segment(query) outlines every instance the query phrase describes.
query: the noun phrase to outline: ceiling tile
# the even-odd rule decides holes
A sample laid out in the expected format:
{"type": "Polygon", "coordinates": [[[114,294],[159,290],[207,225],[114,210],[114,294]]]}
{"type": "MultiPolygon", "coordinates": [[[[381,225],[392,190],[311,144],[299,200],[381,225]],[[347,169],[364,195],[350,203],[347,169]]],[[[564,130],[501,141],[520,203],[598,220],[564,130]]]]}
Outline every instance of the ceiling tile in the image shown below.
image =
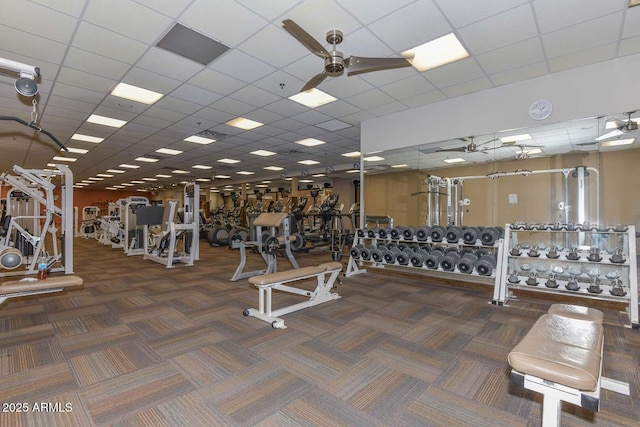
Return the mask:
{"type": "Polygon", "coordinates": [[[479,21],[504,12],[510,9],[521,5],[525,3],[529,3],[529,0],[483,0],[480,2],[470,2],[466,0],[436,0],[436,2],[442,10],[455,26],[459,27],[463,27],[475,22],[479,21]]]}
{"type": "Polygon", "coordinates": [[[485,77],[481,77],[481,78],[446,87],[442,89],[446,96],[451,98],[452,97],[460,96],[490,88],[492,85],[491,81],[485,77]]]}
{"type": "MultiPolygon", "coordinates": [[[[283,29],[275,25],[269,25],[262,29],[240,45],[237,48],[256,58],[276,68],[282,67],[306,55],[313,55],[310,51],[305,48],[299,42],[283,29]],[[272,49],[271,46],[278,46],[278,49],[272,49]]],[[[319,57],[317,61],[323,61],[319,57]]]]}
{"type": "Polygon", "coordinates": [[[217,0],[214,2],[207,0],[195,0],[181,16],[181,22],[195,30],[211,37],[231,47],[235,47],[248,38],[262,27],[266,25],[267,21],[248,9],[231,0],[217,0]],[[233,17],[230,19],[217,19],[212,26],[212,17],[233,17]]]}
{"type": "Polygon", "coordinates": [[[229,95],[229,97],[238,100],[255,107],[261,107],[283,98],[281,96],[277,96],[272,93],[253,86],[246,86],[229,95]]]}
{"type": "Polygon", "coordinates": [[[276,2],[266,2],[258,0],[235,0],[239,3],[252,10],[268,20],[272,20],[281,15],[297,4],[302,2],[302,0],[279,0],[276,2]]]}
{"type": "Polygon", "coordinates": [[[400,80],[380,87],[384,92],[396,99],[404,99],[412,97],[420,93],[423,93],[431,91],[435,89],[433,85],[426,80],[422,75],[414,75],[414,76],[400,80]]]}
{"type": "Polygon", "coordinates": [[[619,27],[622,17],[621,13],[610,14],[603,17],[569,27],[547,34],[543,35],[543,45],[548,58],[552,58],[569,54],[614,42],[618,39],[620,30],[619,27]]]}
{"type": "Polygon", "coordinates": [[[121,62],[83,50],[71,47],[67,53],[64,62],[64,66],[85,72],[108,78],[114,80],[119,81],[129,69],[131,65],[121,62]]]}
{"type": "Polygon", "coordinates": [[[168,16],[179,16],[192,1],[193,0],[136,0],[136,2],[145,6],[151,9],[155,10],[168,16]]]}
{"type": "Polygon", "coordinates": [[[426,1],[414,2],[376,21],[370,25],[371,30],[386,44],[395,52],[401,52],[412,48],[448,33],[452,31],[452,28],[440,11],[431,0],[426,1]]]}
{"type": "Polygon", "coordinates": [[[448,64],[426,72],[422,74],[436,87],[441,88],[460,83],[467,80],[471,80],[483,76],[484,74],[474,59],[469,58],[467,59],[448,64]]]}
{"type": "Polygon", "coordinates": [[[224,73],[233,74],[233,76],[245,82],[250,83],[261,78],[275,70],[275,68],[239,50],[230,50],[217,60],[210,64],[210,68],[224,73]]]}
{"type": "Polygon", "coordinates": [[[136,65],[141,68],[152,71],[176,80],[183,81],[187,80],[194,76],[202,70],[204,67],[196,62],[174,54],[166,50],[157,47],[153,47],[140,58],[136,65]]]}
{"type": "Polygon", "coordinates": [[[306,0],[301,2],[295,7],[289,10],[284,16],[284,18],[293,20],[308,33],[318,41],[324,45],[326,34],[329,30],[337,29],[346,34],[350,33],[360,26],[356,20],[333,0],[306,0]]]}
{"type": "Polygon", "coordinates": [[[545,60],[544,53],[542,48],[540,39],[535,37],[530,39],[484,53],[476,56],[477,61],[485,72],[489,74],[493,74],[528,65],[543,61],[545,60]]]}
{"type": "Polygon", "coordinates": [[[622,38],[625,39],[637,36],[640,36],[640,7],[628,8],[625,15],[622,38]]]}
{"type": "Polygon", "coordinates": [[[3,3],[0,15],[0,24],[32,33],[48,40],[55,41],[66,44],[70,39],[76,26],[77,20],[73,17],[42,6],[31,2],[19,1],[8,1],[3,3]],[[48,22],[48,25],[33,25],[38,22],[48,22]]]}
{"type": "Polygon", "coordinates": [[[413,1],[414,0],[397,0],[393,1],[383,0],[351,0],[348,2],[343,2],[339,4],[354,16],[357,16],[360,21],[368,24],[389,14],[413,1]]]}
{"type": "Polygon", "coordinates": [[[574,68],[594,63],[611,59],[615,57],[617,49],[617,43],[612,43],[607,45],[597,47],[568,55],[549,59],[549,66],[552,72],[556,72],[574,68]]]}
{"type": "Polygon", "coordinates": [[[222,73],[208,68],[206,68],[188,81],[190,83],[196,86],[201,87],[210,91],[224,95],[227,95],[237,90],[245,85],[246,83],[222,73]]]}
{"type": "Polygon", "coordinates": [[[580,0],[564,0],[560,2],[552,0],[536,0],[533,4],[540,30],[543,34],[590,20],[614,12],[621,12],[625,5],[623,1],[580,0]]]}
{"type": "Polygon", "coordinates": [[[169,93],[182,83],[178,80],[174,79],[137,67],[133,67],[124,77],[122,81],[128,84],[165,94],[169,93]]]}
{"type": "Polygon", "coordinates": [[[222,98],[224,96],[199,87],[187,84],[183,84],[173,91],[171,92],[171,96],[185,100],[187,100],[202,106],[206,106],[222,98]]]}
{"type": "Polygon", "coordinates": [[[148,48],[145,44],[135,40],[96,26],[90,23],[82,22],[79,26],[72,42],[73,46],[113,59],[130,64],[134,64],[148,48]]]}
{"type": "Polygon", "coordinates": [[[538,62],[538,63],[516,68],[502,72],[491,74],[490,78],[494,85],[499,86],[520,81],[524,79],[531,79],[548,73],[547,65],[546,62],[538,62]]]}
{"type": "Polygon", "coordinates": [[[107,2],[93,1],[88,3],[83,18],[86,21],[111,30],[127,37],[146,43],[152,43],[158,39],[172,23],[172,19],[151,9],[134,2],[126,0],[110,0],[107,2]]]}
{"type": "MultiPolygon", "coordinates": [[[[30,59],[26,63],[32,65],[39,66],[40,61],[48,62],[54,64],[60,64],[63,60],[66,49],[65,45],[61,43],[49,40],[45,38],[9,27],[0,25],[0,40],[6,41],[2,45],[2,49],[8,51],[16,53],[30,59]],[[20,41],[16,43],[6,43],[10,41],[20,41]]],[[[43,73],[46,70],[42,68],[43,73]]]]}
{"type": "Polygon", "coordinates": [[[534,37],[538,35],[533,14],[529,4],[526,4],[506,11],[470,25],[459,30],[462,41],[469,51],[470,54],[478,54],[534,37]]]}

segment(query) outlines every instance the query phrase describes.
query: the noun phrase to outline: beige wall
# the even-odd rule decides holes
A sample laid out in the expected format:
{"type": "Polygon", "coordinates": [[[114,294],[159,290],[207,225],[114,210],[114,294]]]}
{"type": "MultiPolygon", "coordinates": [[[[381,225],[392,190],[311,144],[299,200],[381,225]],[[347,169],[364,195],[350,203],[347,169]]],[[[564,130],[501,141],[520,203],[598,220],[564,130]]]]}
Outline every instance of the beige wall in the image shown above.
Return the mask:
{"type": "MultiPolygon", "coordinates": [[[[577,166],[593,167],[599,171],[600,187],[600,223],[613,224],[619,223],[640,225],[640,199],[637,188],[640,184],[640,149],[623,151],[579,153],[552,157],[490,163],[431,170],[397,172],[365,176],[365,214],[370,215],[391,215],[396,225],[416,225],[425,223],[426,217],[427,200],[425,179],[429,174],[441,177],[461,177],[485,175],[496,171],[511,172],[518,170],[568,169],[577,166]]],[[[505,176],[493,179],[481,179],[465,180],[463,197],[470,199],[471,203],[464,213],[464,225],[503,225],[509,222],[521,221],[532,222],[549,222],[564,221],[564,215],[556,208],[562,200],[570,206],[570,219],[576,217],[577,179],[569,177],[569,200],[565,202],[564,187],[564,175],[559,173],[522,176],[505,176]],[[509,194],[517,195],[518,204],[509,203],[509,194]]],[[[596,222],[596,180],[594,174],[587,177],[587,201],[590,205],[588,222],[596,222]]],[[[441,210],[446,213],[446,197],[441,196],[441,210]]],[[[439,223],[446,224],[446,219],[443,215],[439,223]]]]}

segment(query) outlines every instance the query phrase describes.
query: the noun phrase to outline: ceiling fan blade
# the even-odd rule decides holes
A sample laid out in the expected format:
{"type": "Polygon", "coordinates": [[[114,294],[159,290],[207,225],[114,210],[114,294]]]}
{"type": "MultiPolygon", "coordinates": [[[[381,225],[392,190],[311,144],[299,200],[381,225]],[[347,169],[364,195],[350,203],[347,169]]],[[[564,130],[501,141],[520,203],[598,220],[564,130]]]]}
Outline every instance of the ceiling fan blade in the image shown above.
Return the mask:
{"type": "Polygon", "coordinates": [[[618,136],[623,134],[626,133],[619,129],[616,129],[612,131],[595,138],[595,141],[599,141],[610,138],[618,136]]]}
{"type": "Polygon", "coordinates": [[[309,80],[303,87],[300,91],[300,92],[304,92],[308,90],[312,89],[319,85],[321,82],[325,80],[328,75],[324,72],[318,74],[309,80]]]}
{"type": "Polygon", "coordinates": [[[329,52],[315,39],[301,27],[293,21],[289,19],[285,19],[282,26],[284,30],[285,30],[295,38],[303,45],[314,54],[324,59],[330,56],[329,52]]]}
{"type": "Polygon", "coordinates": [[[347,74],[349,76],[370,72],[411,66],[409,59],[413,58],[380,58],[358,57],[352,56],[345,60],[347,66],[349,70],[347,74]]]}

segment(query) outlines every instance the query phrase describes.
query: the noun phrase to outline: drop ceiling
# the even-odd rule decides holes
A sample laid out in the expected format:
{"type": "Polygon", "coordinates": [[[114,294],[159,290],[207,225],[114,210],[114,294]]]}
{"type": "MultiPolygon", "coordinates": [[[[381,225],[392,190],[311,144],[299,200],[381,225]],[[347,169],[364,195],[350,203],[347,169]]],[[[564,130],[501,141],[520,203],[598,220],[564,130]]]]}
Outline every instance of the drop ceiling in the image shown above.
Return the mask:
{"type": "MultiPolygon", "coordinates": [[[[41,73],[37,106],[38,124],[68,146],[89,150],[84,154],[68,154],[78,160],[69,165],[77,182],[127,163],[141,166],[88,186],[102,188],[161,175],[152,185],[162,186],[193,178],[207,179],[219,174],[232,177],[203,185],[281,180],[281,176],[305,176],[331,170],[334,177],[353,167],[353,160],[341,154],[360,150],[360,125],[361,121],[471,93],[640,52],[640,8],[627,8],[629,0],[488,0],[472,2],[459,0],[348,0],[282,0],[275,2],[251,0],[79,0],[62,2],[55,0],[21,0],[4,3],[0,21],[0,57],[40,67],[41,73]],[[422,73],[412,67],[326,79],[318,88],[338,99],[334,102],[311,109],[288,99],[322,69],[322,62],[280,27],[283,19],[292,19],[322,43],[328,30],[339,29],[345,34],[340,49],[347,56],[397,57],[406,50],[453,31],[470,54],[468,58],[422,73]],[[155,46],[177,23],[227,46],[228,50],[206,66],[155,46]],[[156,104],[148,105],[109,95],[120,81],[165,94],[156,104]],[[92,113],[128,121],[119,129],[85,122],[92,113]],[[238,115],[265,124],[248,132],[224,124],[238,115]],[[204,131],[217,136],[217,142],[202,146],[183,139],[204,131]],[[105,138],[100,144],[70,140],[77,133],[105,138]],[[308,148],[294,142],[306,138],[316,138],[326,143],[308,148]],[[177,149],[183,153],[173,156],[154,152],[161,148],[177,149]],[[134,159],[144,155],[159,158],[157,163],[143,163],[134,159]],[[250,154],[258,149],[277,153],[267,158],[250,154]],[[220,162],[224,157],[241,161],[232,165],[220,162]],[[319,164],[307,166],[298,162],[315,159],[319,164]],[[265,170],[266,165],[282,167],[282,171],[265,170]],[[212,169],[196,169],[194,165],[211,165],[212,169]],[[172,170],[183,170],[189,173],[177,175],[172,170]],[[245,170],[254,175],[238,175],[245,170]]],[[[13,122],[0,121],[0,171],[8,171],[15,164],[28,168],[44,168],[59,152],[47,136],[13,122]]],[[[529,129],[534,139],[527,144],[543,145],[546,154],[598,149],[598,145],[582,146],[604,132],[604,118],[595,118],[587,130],[581,122],[529,129]]],[[[13,86],[14,76],[0,69],[0,115],[31,119],[32,101],[16,94],[13,86]]],[[[445,141],[420,156],[404,156],[421,168],[442,167],[442,160],[452,154],[433,151],[467,145],[468,140],[445,141]]],[[[465,153],[470,161],[486,161],[515,156],[516,151],[506,148],[484,153],[465,153]]],[[[144,188],[150,184],[138,184],[131,188],[144,188]]],[[[623,111],[613,117],[624,120],[623,111]]],[[[384,160],[388,165],[401,158],[384,160]]],[[[491,139],[489,134],[477,142],[491,139]]]]}

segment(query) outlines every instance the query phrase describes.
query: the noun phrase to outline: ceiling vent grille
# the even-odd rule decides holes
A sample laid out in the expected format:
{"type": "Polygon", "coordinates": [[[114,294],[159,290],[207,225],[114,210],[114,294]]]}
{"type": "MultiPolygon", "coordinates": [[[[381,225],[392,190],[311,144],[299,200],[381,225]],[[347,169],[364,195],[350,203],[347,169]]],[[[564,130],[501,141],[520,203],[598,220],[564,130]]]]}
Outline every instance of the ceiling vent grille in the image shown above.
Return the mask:
{"type": "Polygon", "coordinates": [[[196,136],[213,139],[217,141],[219,141],[229,137],[230,135],[224,133],[211,130],[205,130],[196,134],[196,136]]]}
{"type": "Polygon", "coordinates": [[[156,46],[181,56],[197,62],[203,65],[207,65],[227,51],[229,47],[178,23],[157,43],[156,46]]]}

